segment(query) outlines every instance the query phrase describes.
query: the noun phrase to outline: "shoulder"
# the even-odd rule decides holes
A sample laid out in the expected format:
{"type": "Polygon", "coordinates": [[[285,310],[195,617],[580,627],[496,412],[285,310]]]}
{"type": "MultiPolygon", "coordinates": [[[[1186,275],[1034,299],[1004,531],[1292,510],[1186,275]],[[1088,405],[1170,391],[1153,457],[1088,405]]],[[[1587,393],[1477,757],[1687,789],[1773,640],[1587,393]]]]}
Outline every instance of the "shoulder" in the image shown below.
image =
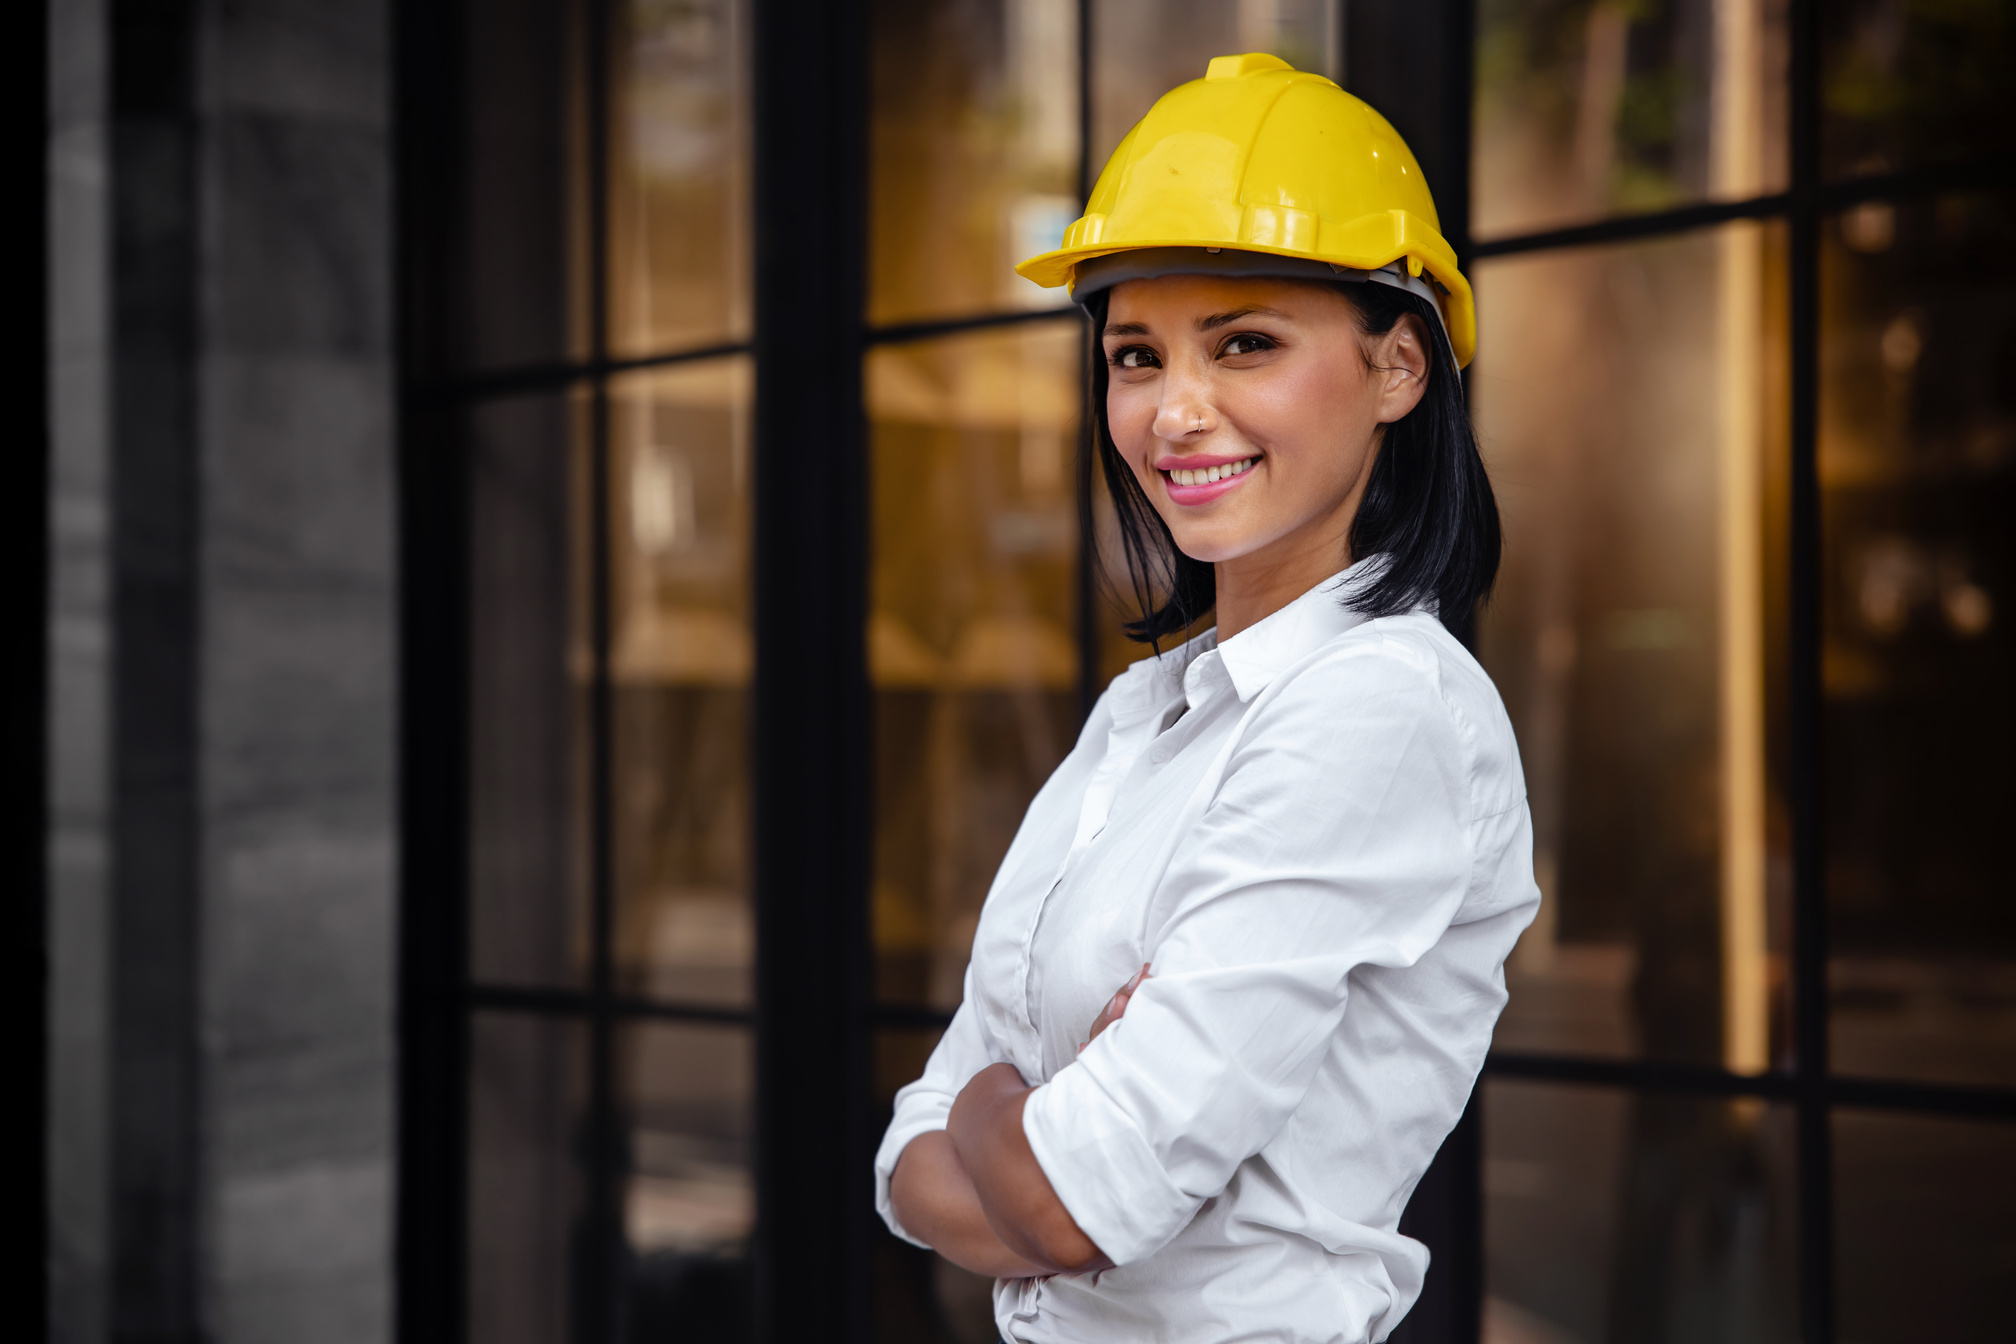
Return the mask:
{"type": "Polygon", "coordinates": [[[1326,641],[1270,687],[1272,704],[1255,710],[1290,731],[1316,723],[1383,722],[1408,733],[1421,749],[1451,754],[1468,781],[1472,814],[1479,817],[1518,805],[1526,795],[1512,727],[1495,686],[1481,665],[1430,613],[1418,611],[1367,621],[1326,641]]]}

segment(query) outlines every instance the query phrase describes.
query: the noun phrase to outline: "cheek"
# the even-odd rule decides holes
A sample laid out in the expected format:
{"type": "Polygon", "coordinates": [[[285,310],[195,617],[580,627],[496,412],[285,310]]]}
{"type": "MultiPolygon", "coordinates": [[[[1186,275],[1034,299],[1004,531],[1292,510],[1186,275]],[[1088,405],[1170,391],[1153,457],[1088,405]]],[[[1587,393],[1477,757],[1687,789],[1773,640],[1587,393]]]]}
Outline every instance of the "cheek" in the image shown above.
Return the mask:
{"type": "Polygon", "coordinates": [[[1280,370],[1280,375],[1252,388],[1243,415],[1255,440],[1300,457],[1298,450],[1320,452],[1325,458],[1333,455],[1341,434],[1346,441],[1356,441],[1367,414],[1358,381],[1328,362],[1308,361],[1280,370]]]}
{"type": "Polygon", "coordinates": [[[1137,475],[1142,476],[1149,470],[1145,465],[1145,459],[1153,455],[1145,446],[1153,436],[1152,429],[1157,410],[1154,398],[1143,395],[1139,389],[1109,388],[1106,404],[1108,428],[1117,446],[1137,475]]]}

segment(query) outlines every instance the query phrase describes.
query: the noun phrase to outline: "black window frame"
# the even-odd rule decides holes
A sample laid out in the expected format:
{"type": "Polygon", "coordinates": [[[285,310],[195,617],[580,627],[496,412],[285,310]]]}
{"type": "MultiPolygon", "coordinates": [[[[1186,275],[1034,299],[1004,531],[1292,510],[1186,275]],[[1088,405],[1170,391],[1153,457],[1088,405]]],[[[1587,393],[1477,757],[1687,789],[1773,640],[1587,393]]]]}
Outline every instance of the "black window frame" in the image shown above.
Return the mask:
{"type": "MultiPolygon", "coordinates": [[[[757,1335],[764,1340],[873,1337],[869,1160],[878,1130],[868,1083],[875,1032],[943,1026],[946,1013],[872,1001],[868,909],[873,761],[865,638],[869,529],[862,361],[870,347],[1013,324],[1076,321],[1070,309],[996,311],[871,328],[867,324],[867,0],[753,0],[755,328],[752,340],[615,359],[606,346],[607,23],[585,23],[590,347],[577,361],[442,377],[420,372],[440,367],[453,224],[460,0],[405,0],[397,12],[402,618],[401,1068],[397,1323],[404,1340],[463,1339],[466,1077],[469,1018],[479,1008],[575,1018],[590,1026],[589,1226],[600,1264],[613,1270],[618,1230],[613,1036],[620,1023],[648,1019],[752,1026],[757,1039],[757,1335]],[[747,354],[756,361],[754,823],[757,995],[753,1010],[649,1001],[617,993],[613,973],[609,753],[608,382],[624,371],[747,354]],[[585,387],[592,462],[592,972],[584,991],[473,984],[467,970],[466,484],[457,412],[498,395],[585,387]],[[820,201],[821,228],[810,235],[798,224],[805,199],[820,201]]],[[[1820,171],[1819,0],[1791,0],[1787,190],[1474,242],[1468,228],[1475,4],[1359,0],[1340,23],[1346,85],[1386,111],[1423,159],[1461,263],[1692,232],[1739,219],[1782,223],[1789,242],[1791,803],[1793,838],[1793,1067],[1753,1077],[1705,1066],[1494,1050],[1484,1077],[1707,1098],[1749,1097],[1789,1105],[1795,1113],[1799,1336],[1810,1344],[1834,1340],[1832,1116],[1844,1108],[2016,1121],[2016,1089],[1840,1076],[1829,1069],[1821,666],[1821,506],[1817,458],[1820,233],[1829,214],[1859,203],[2007,184],[2011,165],[2000,159],[1829,182],[1820,171]]],[[[1476,1340],[1483,1297],[1481,1109],[1476,1097],[1410,1207],[1407,1225],[1438,1252],[1428,1293],[1396,1339],[1476,1340]]],[[[1080,200],[1092,178],[1094,0],[1077,0],[1080,200]]],[[[1085,706],[1097,691],[1100,637],[1088,548],[1080,546],[1077,622],[1085,706]]],[[[615,1285],[587,1295],[581,1337],[613,1341],[615,1285]]],[[[1077,490],[1090,491],[1089,454],[1081,436],[1077,490]]]]}

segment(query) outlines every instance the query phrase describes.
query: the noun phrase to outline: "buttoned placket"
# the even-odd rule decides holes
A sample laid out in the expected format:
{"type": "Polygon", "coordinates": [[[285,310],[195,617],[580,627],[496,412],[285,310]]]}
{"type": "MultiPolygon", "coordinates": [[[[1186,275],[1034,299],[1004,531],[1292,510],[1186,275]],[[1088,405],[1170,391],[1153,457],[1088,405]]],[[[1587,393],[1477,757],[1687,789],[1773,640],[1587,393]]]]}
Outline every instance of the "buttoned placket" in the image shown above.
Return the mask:
{"type": "MultiPolygon", "coordinates": [[[[1174,667],[1153,666],[1132,703],[1113,705],[1104,754],[1087,786],[1072,843],[1026,923],[1021,943],[1019,973],[1021,1020],[1018,1024],[1021,1041],[1036,1068],[1023,1070],[1025,1078],[1040,1070],[1041,1038],[1037,1027],[1033,957],[1035,937],[1052,900],[1074,865],[1103,830],[1127,781],[1168,730],[1130,749],[1128,740],[1146,722],[1166,720],[1172,708],[1191,702],[1187,691],[1201,654],[1177,672],[1174,667]]],[[[1164,754],[1154,763],[1163,764],[1171,757],[1164,754]]],[[[1174,649],[1165,658],[1181,656],[1174,649]]]]}

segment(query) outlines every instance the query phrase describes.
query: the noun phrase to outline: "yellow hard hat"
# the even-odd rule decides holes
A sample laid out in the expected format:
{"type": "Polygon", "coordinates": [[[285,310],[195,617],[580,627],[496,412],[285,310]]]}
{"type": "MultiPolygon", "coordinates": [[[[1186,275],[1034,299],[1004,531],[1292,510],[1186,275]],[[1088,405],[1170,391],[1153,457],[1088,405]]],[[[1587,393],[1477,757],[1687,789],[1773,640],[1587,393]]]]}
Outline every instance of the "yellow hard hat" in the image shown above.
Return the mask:
{"type": "Polygon", "coordinates": [[[1074,298],[1133,276],[1196,270],[1377,281],[1424,295],[1438,310],[1459,368],[1473,357],[1476,333],[1473,293],[1442,233],[1431,195],[1416,158],[1380,113],[1320,75],[1295,70],[1276,56],[1253,53],[1213,58],[1203,79],[1182,84],[1159,99],[1116,149],[1099,178],[1084,215],[1065,231],[1061,247],[1021,262],[1016,273],[1043,287],[1069,286],[1074,298]],[[1182,253],[1122,259],[1152,249],[1185,249],[1182,253]]]}

